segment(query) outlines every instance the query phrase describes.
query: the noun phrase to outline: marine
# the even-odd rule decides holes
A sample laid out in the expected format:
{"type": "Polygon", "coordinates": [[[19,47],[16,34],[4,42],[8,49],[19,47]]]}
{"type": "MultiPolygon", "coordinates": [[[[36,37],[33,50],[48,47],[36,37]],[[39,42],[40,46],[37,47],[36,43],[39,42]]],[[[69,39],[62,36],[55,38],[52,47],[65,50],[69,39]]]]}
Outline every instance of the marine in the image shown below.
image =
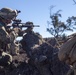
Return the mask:
{"type": "Polygon", "coordinates": [[[5,64],[10,65],[12,61],[12,56],[6,52],[7,48],[6,46],[11,42],[11,39],[9,33],[8,33],[6,28],[8,24],[10,24],[14,18],[15,19],[17,16],[17,11],[16,10],[12,10],[11,8],[4,7],[6,8],[2,8],[0,11],[0,66],[4,66],[7,65],[5,64]]]}

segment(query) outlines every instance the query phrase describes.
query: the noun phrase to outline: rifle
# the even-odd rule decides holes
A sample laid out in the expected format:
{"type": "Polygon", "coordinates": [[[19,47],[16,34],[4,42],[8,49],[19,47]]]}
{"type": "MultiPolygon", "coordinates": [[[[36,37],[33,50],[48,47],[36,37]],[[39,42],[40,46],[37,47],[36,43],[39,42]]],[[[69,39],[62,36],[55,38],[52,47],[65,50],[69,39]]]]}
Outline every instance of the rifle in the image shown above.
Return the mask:
{"type": "Polygon", "coordinates": [[[33,22],[27,21],[29,22],[23,23],[22,23],[20,19],[15,19],[17,20],[13,20],[12,26],[7,26],[7,28],[13,27],[14,28],[18,27],[18,28],[22,29],[24,27],[29,27],[27,28],[36,27],[41,27],[38,25],[34,25],[33,22]]]}

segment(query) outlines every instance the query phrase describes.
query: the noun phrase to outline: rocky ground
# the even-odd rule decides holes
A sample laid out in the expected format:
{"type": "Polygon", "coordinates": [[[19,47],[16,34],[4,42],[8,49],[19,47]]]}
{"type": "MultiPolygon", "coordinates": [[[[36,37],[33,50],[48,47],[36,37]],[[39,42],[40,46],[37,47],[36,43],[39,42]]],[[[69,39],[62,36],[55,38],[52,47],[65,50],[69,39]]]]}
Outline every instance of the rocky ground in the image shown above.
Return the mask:
{"type": "Polygon", "coordinates": [[[17,55],[13,56],[13,62],[10,67],[1,68],[0,75],[65,75],[69,69],[69,66],[63,62],[59,61],[58,56],[58,51],[59,51],[58,47],[54,46],[56,45],[56,42],[53,38],[53,41],[47,41],[48,39],[47,40],[43,39],[41,35],[37,33],[32,32],[27,34],[26,34],[21,41],[22,46],[23,50],[21,51],[19,55],[17,55]]]}

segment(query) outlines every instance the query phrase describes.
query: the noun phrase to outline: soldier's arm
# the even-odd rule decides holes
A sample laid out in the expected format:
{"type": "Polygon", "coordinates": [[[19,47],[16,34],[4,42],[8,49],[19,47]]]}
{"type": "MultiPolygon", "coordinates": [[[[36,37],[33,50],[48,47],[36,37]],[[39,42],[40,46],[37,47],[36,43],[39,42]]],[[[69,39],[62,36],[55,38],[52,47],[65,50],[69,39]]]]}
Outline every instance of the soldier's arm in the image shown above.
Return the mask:
{"type": "Polygon", "coordinates": [[[6,34],[7,35],[9,35],[5,28],[3,27],[4,26],[0,27],[6,34]]]}
{"type": "Polygon", "coordinates": [[[10,42],[10,37],[4,26],[0,26],[0,40],[4,42],[8,42],[6,43],[10,42]]]}

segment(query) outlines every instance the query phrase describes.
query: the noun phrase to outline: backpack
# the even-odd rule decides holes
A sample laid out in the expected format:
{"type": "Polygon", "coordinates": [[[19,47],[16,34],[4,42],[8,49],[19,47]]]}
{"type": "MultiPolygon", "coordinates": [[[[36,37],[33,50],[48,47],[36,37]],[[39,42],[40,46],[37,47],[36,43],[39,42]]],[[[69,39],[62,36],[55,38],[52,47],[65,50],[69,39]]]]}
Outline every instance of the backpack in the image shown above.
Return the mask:
{"type": "Polygon", "coordinates": [[[62,61],[66,62],[67,60],[69,63],[70,64],[71,64],[76,61],[76,36],[70,39],[61,46],[59,51],[58,54],[59,60],[62,61]],[[68,61],[68,60],[69,60],[70,61],[68,61]]]}

